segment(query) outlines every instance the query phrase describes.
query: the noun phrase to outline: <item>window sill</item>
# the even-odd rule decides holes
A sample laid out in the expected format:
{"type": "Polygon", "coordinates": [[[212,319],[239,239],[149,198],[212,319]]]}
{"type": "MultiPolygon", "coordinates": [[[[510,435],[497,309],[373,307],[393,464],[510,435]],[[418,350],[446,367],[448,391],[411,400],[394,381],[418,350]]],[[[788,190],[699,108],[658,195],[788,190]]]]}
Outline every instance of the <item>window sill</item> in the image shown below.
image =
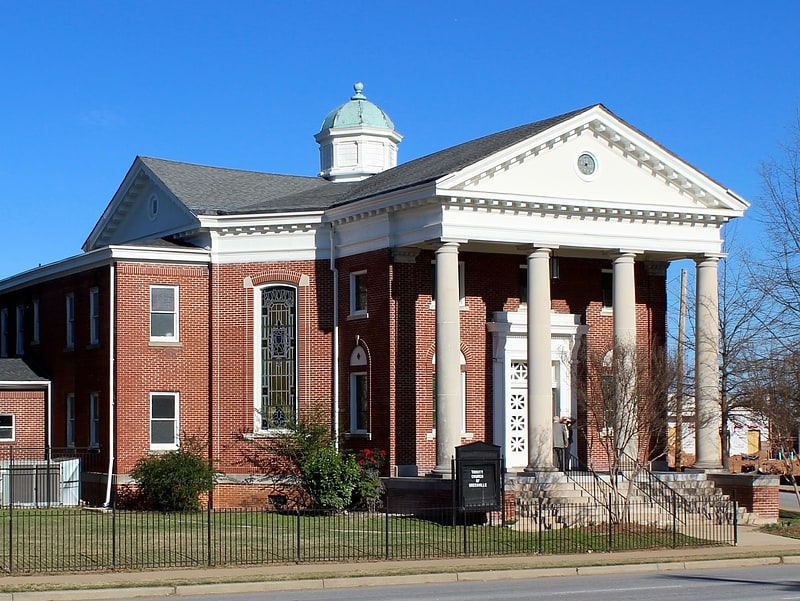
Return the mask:
{"type": "MultiPolygon", "coordinates": [[[[461,432],[460,437],[463,440],[474,440],[474,433],[461,432]]],[[[436,439],[436,432],[434,429],[433,431],[426,433],[426,440],[431,441],[436,439]]]]}
{"type": "Polygon", "coordinates": [[[349,321],[366,319],[370,318],[368,312],[364,311],[354,312],[349,314],[346,319],[349,321]]]}
{"type": "Polygon", "coordinates": [[[344,435],[348,439],[361,439],[372,440],[372,436],[371,432],[359,431],[349,432],[344,435]]]}
{"type": "Polygon", "coordinates": [[[613,311],[613,307],[605,307],[605,306],[601,308],[600,315],[603,316],[613,316],[614,312],[613,311]]]}
{"type": "Polygon", "coordinates": [[[276,437],[287,434],[290,431],[286,429],[275,429],[271,430],[264,430],[260,431],[248,432],[242,434],[242,439],[244,440],[251,441],[259,439],[275,438],[276,437]]]}
{"type": "Polygon", "coordinates": [[[165,341],[154,339],[150,339],[149,346],[154,347],[174,347],[172,348],[182,347],[182,342],[178,341],[171,341],[163,340],[165,341]]]}
{"type": "MultiPolygon", "coordinates": [[[[459,310],[462,311],[468,311],[469,309],[465,302],[463,300],[459,302],[459,310]]],[[[436,308],[436,303],[435,301],[431,301],[429,305],[429,309],[431,310],[435,310],[436,308]]]]}

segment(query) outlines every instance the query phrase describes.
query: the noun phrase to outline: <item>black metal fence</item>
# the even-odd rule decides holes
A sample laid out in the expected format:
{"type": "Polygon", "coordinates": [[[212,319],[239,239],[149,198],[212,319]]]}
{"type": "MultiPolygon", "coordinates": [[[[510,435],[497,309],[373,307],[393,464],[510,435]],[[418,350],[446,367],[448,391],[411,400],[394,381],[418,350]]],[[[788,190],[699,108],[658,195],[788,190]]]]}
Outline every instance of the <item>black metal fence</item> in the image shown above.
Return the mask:
{"type": "MultiPolygon", "coordinates": [[[[425,508],[401,514],[392,512],[390,507],[380,511],[331,514],[304,512],[280,512],[249,509],[212,510],[178,514],[93,509],[82,507],[36,508],[6,507],[0,510],[0,570],[8,574],[141,569],[152,568],[308,562],[417,559],[476,556],[599,552],[670,547],[736,544],[736,524],[721,520],[717,525],[692,520],[689,516],[670,515],[646,502],[631,502],[621,509],[572,504],[551,505],[541,500],[523,510],[508,506],[504,512],[466,513],[450,508],[425,508]]],[[[735,502],[729,509],[735,517],[735,502]]]]}

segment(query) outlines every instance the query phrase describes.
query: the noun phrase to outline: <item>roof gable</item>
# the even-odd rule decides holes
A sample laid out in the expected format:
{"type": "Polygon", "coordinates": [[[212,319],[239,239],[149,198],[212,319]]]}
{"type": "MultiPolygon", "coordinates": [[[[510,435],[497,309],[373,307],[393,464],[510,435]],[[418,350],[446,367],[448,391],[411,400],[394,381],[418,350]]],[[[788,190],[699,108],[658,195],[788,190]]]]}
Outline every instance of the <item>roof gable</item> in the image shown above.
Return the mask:
{"type": "Polygon", "coordinates": [[[120,187],[82,248],[86,251],[112,244],[120,244],[161,238],[196,229],[200,226],[200,216],[263,212],[321,209],[329,204],[329,199],[324,195],[318,197],[313,191],[334,184],[315,177],[289,176],[204,166],[145,157],[137,157],[120,187]]]}
{"type": "Polygon", "coordinates": [[[728,218],[741,215],[748,205],[745,201],[614,115],[601,105],[596,105],[495,153],[437,180],[437,192],[486,197],[511,198],[564,202],[588,206],[714,214],[728,218]],[[578,167],[578,158],[588,154],[596,165],[592,174],[582,174],[578,167]]]}

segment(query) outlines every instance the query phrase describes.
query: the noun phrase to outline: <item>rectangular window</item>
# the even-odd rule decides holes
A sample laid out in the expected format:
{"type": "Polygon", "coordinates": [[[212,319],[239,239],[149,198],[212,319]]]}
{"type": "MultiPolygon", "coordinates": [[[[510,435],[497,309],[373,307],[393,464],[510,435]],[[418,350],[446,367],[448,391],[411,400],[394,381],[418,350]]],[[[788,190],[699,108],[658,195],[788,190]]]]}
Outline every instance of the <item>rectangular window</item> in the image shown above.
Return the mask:
{"type": "Polygon", "coordinates": [[[0,414],[0,441],[10,442],[15,440],[15,416],[12,414],[0,414]]]}
{"type": "Polygon", "coordinates": [[[99,447],[100,441],[100,418],[99,393],[92,393],[90,396],[90,429],[89,446],[93,448],[99,447]]]}
{"type": "MultiPolygon", "coordinates": [[[[466,372],[462,370],[461,373],[461,432],[466,434],[466,372]]],[[[433,375],[433,413],[432,417],[433,423],[433,430],[436,431],[437,417],[437,407],[436,384],[436,373],[434,370],[433,375]]]]}
{"type": "Polygon", "coordinates": [[[24,306],[18,305],[16,308],[16,353],[19,357],[24,354],[24,306]]]}
{"type": "Polygon", "coordinates": [[[74,447],[76,443],[75,422],[75,395],[71,393],[66,396],[66,445],[70,447],[74,447]]]}
{"type": "Polygon", "coordinates": [[[150,449],[155,450],[173,450],[179,447],[179,393],[157,392],[150,394],[150,449]]]}
{"type": "Polygon", "coordinates": [[[602,278],[601,283],[602,305],[604,309],[613,309],[613,272],[610,270],[603,270],[601,276],[602,278]]]}
{"type": "Polygon", "coordinates": [[[350,406],[351,426],[350,428],[352,433],[365,433],[369,432],[369,399],[368,380],[367,373],[351,373],[350,378],[350,406]]]}
{"type": "Polygon", "coordinates": [[[150,289],[150,339],[156,341],[179,341],[178,330],[179,321],[178,286],[152,285],[150,289]]]}
{"type": "Polygon", "coordinates": [[[92,288],[89,292],[89,304],[90,308],[89,321],[90,326],[89,335],[90,344],[95,345],[99,343],[99,337],[100,317],[99,313],[100,309],[100,297],[98,288],[92,288]]]}
{"type": "Polygon", "coordinates": [[[68,294],[65,298],[65,311],[66,333],[66,347],[70,349],[74,348],[75,343],[74,336],[74,294],[68,294]]]}
{"type": "Polygon", "coordinates": [[[354,272],[350,274],[350,315],[363,315],[367,313],[367,271],[354,272]]]}
{"type": "MultiPolygon", "coordinates": [[[[462,307],[466,306],[465,287],[465,268],[463,260],[458,262],[458,270],[459,303],[462,307]]],[[[432,261],[433,274],[432,277],[432,292],[431,290],[432,303],[435,304],[436,296],[436,274],[435,261],[432,261]]]]}
{"type": "Polygon", "coordinates": [[[37,299],[33,301],[33,329],[31,341],[32,344],[38,344],[40,340],[40,307],[39,300],[37,299]]]}
{"type": "Polygon", "coordinates": [[[0,357],[8,357],[8,308],[3,308],[0,312],[0,357]]]}

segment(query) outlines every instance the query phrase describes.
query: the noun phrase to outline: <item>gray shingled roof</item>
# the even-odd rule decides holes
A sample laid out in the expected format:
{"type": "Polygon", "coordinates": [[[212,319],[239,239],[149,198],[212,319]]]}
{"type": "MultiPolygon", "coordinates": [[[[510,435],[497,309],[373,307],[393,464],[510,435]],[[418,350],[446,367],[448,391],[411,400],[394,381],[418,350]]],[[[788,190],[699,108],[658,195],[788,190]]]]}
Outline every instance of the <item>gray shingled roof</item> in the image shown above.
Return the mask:
{"type": "MultiPolygon", "coordinates": [[[[283,205],[279,199],[301,192],[306,192],[334,184],[320,178],[263,173],[205,166],[145,157],[138,158],[169,188],[171,192],[195,214],[216,214],[237,213],[244,207],[257,204],[269,206],[271,210],[297,209],[302,207],[283,205]]],[[[317,194],[307,194],[304,209],[325,209],[328,205],[315,200],[317,194]]]]}
{"type": "Polygon", "coordinates": [[[0,382],[39,382],[46,383],[48,379],[38,375],[27,365],[23,359],[19,358],[0,358],[0,382]]]}
{"type": "Polygon", "coordinates": [[[310,210],[321,210],[366,198],[432,181],[461,169],[528,138],[538,134],[591,108],[587,107],[572,112],[489,135],[413,160],[372,176],[364,181],[352,183],[333,183],[321,178],[272,174],[204,166],[145,157],[139,158],[194,214],[226,214],[310,210]]]}
{"type": "Polygon", "coordinates": [[[375,175],[357,185],[340,204],[432,181],[459,170],[526,139],[536,135],[591,108],[591,106],[554,117],[499,132],[454,146],[409,162],[375,175]]]}

